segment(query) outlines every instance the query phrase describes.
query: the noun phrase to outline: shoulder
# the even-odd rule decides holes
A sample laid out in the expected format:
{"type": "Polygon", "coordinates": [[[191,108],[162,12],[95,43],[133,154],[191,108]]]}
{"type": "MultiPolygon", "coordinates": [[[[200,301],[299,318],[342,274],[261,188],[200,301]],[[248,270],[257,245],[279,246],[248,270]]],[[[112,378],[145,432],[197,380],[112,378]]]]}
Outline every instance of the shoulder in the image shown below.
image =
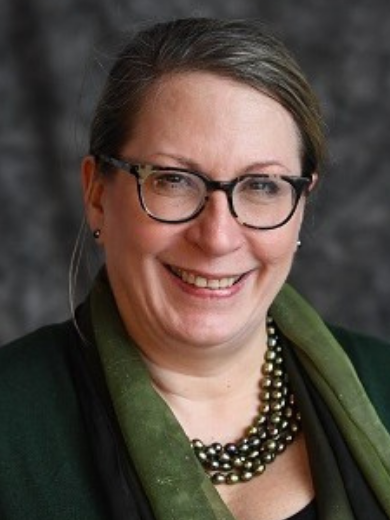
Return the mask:
{"type": "Polygon", "coordinates": [[[54,378],[58,383],[58,376],[66,370],[69,348],[77,339],[72,323],[69,321],[64,323],[47,326],[14,341],[0,348],[0,387],[1,393],[13,390],[19,391],[34,380],[34,387],[38,390],[41,385],[46,386],[54,378]]]}
{"type": "Polygon", "coordinates": [[[14,359],[20,356],[24,357],[25,354],[30,354],[32,349],[34,349],[34,353],[43,349],[46,350],[55,343],[63,346],[69,340],[70,336],[74,334],[74,326],[70,320],[65,322],[48,325],[38,329],[5,345],[0,347],[0,360],[1,366],[9,360],[14,359]]]}
{"type": "Polygon", "coordinates": [[[3,518],[49,518],[61,520],[67,518],[99,519],[103,517],[102,499],[83,417],[80,407],[76,381],[73,352],[81,346],[81,341],[71,321],[45,327],[0,348],[0,501],[3,518]]]}
{"type": "Polygon", "coordinates": [[[330,329],[350,359],[366,391],[382,419],[390,432],[390,380],[389,376],[390,368],[390,343],[364,334],[354,332],[340,327],[330,326],[330,329]]]}
{"type": "Polygon", "coordinates": [[[359,372],[371,374],[373,371],[378,372],[388,373],[390,358],[390,343],[371,336],[359,333],[337,326],[330,326],[330,329],[340,344],[351,359],[359,372]]]}
{"type": "Polygon", "coordinates": [[[61,416],[59,412],[69,399],[69,404],[64,408],[70,410],[74,391],[72,377],[72,370],[69,353],[72,345],[77,341],[77,336],[70,321],[62,324],[47,326],[0,348],[0,413],[2,417],[8,417],[7,422],[2,424],[0,431],[1,436],[11,435],[13,428],[19,428],[27,424],[31,434],[32,426],[47,423],[53,415],[61,416]]]}

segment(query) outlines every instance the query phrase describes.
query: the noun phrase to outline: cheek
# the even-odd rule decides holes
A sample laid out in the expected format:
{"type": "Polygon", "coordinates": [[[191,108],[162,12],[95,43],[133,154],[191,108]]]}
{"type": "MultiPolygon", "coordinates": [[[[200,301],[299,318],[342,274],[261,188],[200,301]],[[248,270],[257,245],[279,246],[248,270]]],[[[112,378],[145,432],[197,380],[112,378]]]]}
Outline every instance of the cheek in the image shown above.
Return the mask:
{"type": "Polygon", "coordinates": [[[136,224],[140,217],[137,210],[137,200],[135,200],[132,191],[126,186],[116,180],[106,188],[103,201],[104,217],[103,232],[102,236],[107,265],[108,267],[117,269],[123,264],[129,262],[129,251],[139,248],[136,244],[139,239],[139,224],[136,224]]]}
{"type": "Polygon", "coordinates": [[[253,242],[253,250],[255,255],[264,266],[273,267],[278,267],[282,265],[290,265],[296,251],[300,227],[299,225],[299,221],[287,223],[287,225],[277,229],[263,232],[263,235],[253,242]]]}
{"type": "Polygon", "coordinates": [[[113,190],[109,197],[107,196],[105,207],[104,236],[104,245],[107,261],[111,266],[120,267],[126,270],[126,266],[139,264],[157,256],[171,245],[175,240],[175,229],[171,226],[164,225],[148,217],[140,206],[137,195],[134,190],[124,189],[113,190]]]}
{"type": "Polygon", "coordinates": [[[122,177],[117,177],[113,183],[106,188],[103,201],[104,217],[104,233],[109,243],[114,241],[125,247],[129,239],[135,238],[134,234],[141,228],[144,215],[139,203],[135,183],[127,182],[122,181],[129,181],[132,179],[122,179],[122,177]]]}

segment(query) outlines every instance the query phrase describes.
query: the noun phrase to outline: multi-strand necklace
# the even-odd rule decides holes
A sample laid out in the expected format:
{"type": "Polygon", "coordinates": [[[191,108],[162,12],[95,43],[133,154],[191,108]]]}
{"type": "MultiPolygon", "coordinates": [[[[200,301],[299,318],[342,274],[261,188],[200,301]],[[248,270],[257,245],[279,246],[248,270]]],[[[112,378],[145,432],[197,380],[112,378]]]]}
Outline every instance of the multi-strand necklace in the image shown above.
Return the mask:
{"type": "Polygon", "coordinates": [[[255,476],[263,473],[268,465],[291,444],[300,430],[300,424],[301,420],[289,382],[284,363],[282,347],[279,343],[276,327],[271,317],[267,317],[267,347],[261,371],[263,377],[260,382],[260,399],[259,412],[252,424],[247,430],[246,435],[237,441],[223,445],[217,442],[207,445],[197,438],[190,443],[197,457],[214,484],[232,484],[249,481],[255,476]]]}

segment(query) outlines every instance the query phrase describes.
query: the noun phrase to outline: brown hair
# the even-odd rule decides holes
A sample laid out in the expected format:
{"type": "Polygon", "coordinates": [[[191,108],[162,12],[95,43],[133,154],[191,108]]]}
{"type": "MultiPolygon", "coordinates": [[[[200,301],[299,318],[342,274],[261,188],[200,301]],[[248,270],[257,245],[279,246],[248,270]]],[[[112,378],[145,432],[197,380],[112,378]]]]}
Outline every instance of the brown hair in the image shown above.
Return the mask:
{"type": "Polygon", "coordinates": [[[174,73],[201,71],[218,74],[248,85],[281,103],[293,117],[299,130],[302,144],[302,172],[307,174],[318,170],[323,158],[325,146],[321,115],[316,97],[297,64],[281,42],[267,33],[259,22],[210,19],[204,18],[191,18],[159,23],[139,32],[129,40],[118,56],[111,71],[96,110],[91,129],[90,144],[90,154],[118,155],[125,142],[129,139],[137,116],[147,97],[149,90],[164,76],[174,73]]]}

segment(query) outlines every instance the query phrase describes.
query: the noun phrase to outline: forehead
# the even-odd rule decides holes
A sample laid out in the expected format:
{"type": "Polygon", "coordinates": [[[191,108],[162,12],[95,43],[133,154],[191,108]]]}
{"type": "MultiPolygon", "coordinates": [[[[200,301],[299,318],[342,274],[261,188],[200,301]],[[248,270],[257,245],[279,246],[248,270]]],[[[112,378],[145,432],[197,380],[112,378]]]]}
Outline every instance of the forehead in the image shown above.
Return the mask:
{"type": "Polygon", "coordinates": [[[230,162],[269,160],[273,159],[295,164],[300,163],[300,146],[299,133],[292,117],[282,105],[267,95],[247,85],[231,79],[209,73],[199,72],[190,72],[171,75],[163,78],[151,88],[141,109],[132,133],[132,138],[125,148],[127,155],[140,152],[144,155],[163,153],[179,153],[197,161],[199,157],[218,166],[221,157],[229,157],[230,162]]]}

